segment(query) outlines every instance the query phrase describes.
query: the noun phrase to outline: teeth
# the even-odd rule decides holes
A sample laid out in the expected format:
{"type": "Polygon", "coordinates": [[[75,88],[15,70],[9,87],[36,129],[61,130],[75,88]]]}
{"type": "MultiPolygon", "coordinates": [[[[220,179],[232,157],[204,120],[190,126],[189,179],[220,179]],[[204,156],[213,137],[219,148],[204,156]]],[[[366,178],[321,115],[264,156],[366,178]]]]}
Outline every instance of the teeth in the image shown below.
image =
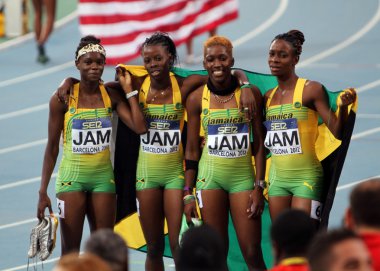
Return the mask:
{"type": "Polygon", "coordinates": [[[213,74],[216,75],[222,75],[223,72],[221,71],[214,71],[213,74]]]}

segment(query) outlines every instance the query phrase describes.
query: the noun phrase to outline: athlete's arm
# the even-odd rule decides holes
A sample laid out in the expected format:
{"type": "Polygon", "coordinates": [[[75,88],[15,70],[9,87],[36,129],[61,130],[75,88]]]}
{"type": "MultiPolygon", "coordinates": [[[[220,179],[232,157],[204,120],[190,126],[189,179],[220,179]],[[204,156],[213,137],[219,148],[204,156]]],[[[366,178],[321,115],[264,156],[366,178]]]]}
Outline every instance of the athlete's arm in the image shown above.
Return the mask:
{"type": "Polygon", "coordinates": [[[255,182],[255,187],[250,196],[250,200],[248,204],[247,212],[249,217],[256,217],[262,214],[264,207],[263,188],[258,185],[260,180],[261,181],[265,179],[266,161],[264,143],[265,132],[263,122],[263,98],[258,88],[256,87],[252,87],[252,93],[254,97],[255,102],[252,121],[251,121],[253,133],[253,155],[255,159],[255,167],[256,171],[255,182]]]}
{"type": "MultiPolygon", "coordinates": [[[[190,94],[186,102],[187,114],[188,114],[187,127],[187,139],[185,157],[185,187],[189,188],[193,188],[195,185],[195,183],[197,168],[200,156],[200,149],[199,140],[201,104],[202,90],[204,89],[201,87],[194,92],[190,94]]],[[[184,201],[184,212],[186,216],[187,221],[191,221],[191,217],[198,217],[196,209],[195,200],[188,202],[184,201]]],[[[184,198],[192,194],[192,189],[188,190],[184,190],[184,198]]]]}
{"type": "Polygon", "coordinates": [[[258,89],[257,87],[253,85],[249,82],[248,78],[243,70],[235,69],[234,68],[231,72],[233,76],[235,76],[237,79],[241,88],[241,95],[239,103],[240,103],[239,108],[245,109],[246,108],[248,110],[244,110],[245,114],[248,119],[251,119],[254,113],[256,100],[255,102],[255,97],[253,94],[252,90],[258,89]]]}
{"type": "Polygon", "coordinates": [[[328,102],[328,97],[326,92],[321,84],[317,82],[313,81],[308,81],[305,86],[304,94],[304,98],[305,103],[309,108],[313,109],[318,112],[324,122],[331,132],[337,139],[341,139],[345,122],[347,118],[348,114],[348,105],[353,103],[356,98],[356,94],[355,90],[351,89],[345,92],[345,94],[341,96],[339,107],[338,117],[331,109],[328,102]]]}
{"type": "Polygon", "coordinates": [[[50,100],[49,105],[48,135],[48,141],[45,150],[40,187],[39,192],[39,197],[37,211],[37,216],[40,220],[44,218],[45,209],[48,208],[50,213],[53,213],[50,199],[47,193],[47,189],[49,184],[52,173],[54,169],[59,151],[59,142],[61,134],[63,129],[64,121],[64,115],[67,109],[67,107],[64,103],[57,99],[56,95],[53,95],[50,100]]]}

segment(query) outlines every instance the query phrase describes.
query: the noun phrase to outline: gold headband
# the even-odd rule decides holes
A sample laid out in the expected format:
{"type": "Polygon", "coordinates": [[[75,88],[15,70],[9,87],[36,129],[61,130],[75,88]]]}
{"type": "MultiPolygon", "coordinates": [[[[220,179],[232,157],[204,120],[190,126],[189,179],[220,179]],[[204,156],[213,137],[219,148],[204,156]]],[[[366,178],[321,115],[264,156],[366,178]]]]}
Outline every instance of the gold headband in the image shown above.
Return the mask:
{"type": "Polygon", "coordinates": [[[101,54],[105,57],[106,57],[106,52],[103,46],[99,44],[89,44],[81,48],[78,52],[76,59],[77,60],[83,55],[90,52],[97,52],[101,54]]]}

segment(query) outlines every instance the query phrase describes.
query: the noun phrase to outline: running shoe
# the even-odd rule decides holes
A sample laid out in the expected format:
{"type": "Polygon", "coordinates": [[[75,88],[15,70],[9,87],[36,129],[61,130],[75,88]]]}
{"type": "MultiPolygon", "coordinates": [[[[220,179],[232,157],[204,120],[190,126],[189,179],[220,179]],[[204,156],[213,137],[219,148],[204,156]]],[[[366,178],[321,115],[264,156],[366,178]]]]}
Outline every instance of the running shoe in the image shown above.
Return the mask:
{"type": "Polygon", "coordinates": [[[38,244],[39,234],[40,230],[46,225],[47,221],[44,219],[40,220],[37,225],[32,228],[30,236],[30,246],[28,252],[28,257],[31,258],[35,257],[37,253],[39,250],[39,242],[38,244]]]}
{"type": "Polygon", "coordinates": [[[58,219],[54,216],[48,216],[43,219],[46,221],[45,227],[42,228],[39,232],[39,257],[41,261],[43,261],[47,259],[51,254],[55,246],[56,240],[56,233],[58,225],[58,219]]]}

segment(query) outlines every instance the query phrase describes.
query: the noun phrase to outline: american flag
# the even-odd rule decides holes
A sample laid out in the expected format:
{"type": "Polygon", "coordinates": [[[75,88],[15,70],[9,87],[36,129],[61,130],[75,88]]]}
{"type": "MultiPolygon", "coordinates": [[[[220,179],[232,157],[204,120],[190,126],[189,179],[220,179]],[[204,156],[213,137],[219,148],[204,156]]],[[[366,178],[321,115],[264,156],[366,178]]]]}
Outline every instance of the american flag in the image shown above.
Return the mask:
{"type": "Polygon", "coordinates": [[[177,46],[185,42],[190,38],[208,31],[217,27],[238,17],[238,5],[237,0],[118,0],[80,0],[78,7],[79,15],[80,30],[82,35],[94,35],[100,38],[107,51],[107,64],[113,65],[120,63],[125,63],[139,56],[140,52],[140,46],[145,40],[150,35],[157,31],[167,32],[175,42],[177,46]]]}

